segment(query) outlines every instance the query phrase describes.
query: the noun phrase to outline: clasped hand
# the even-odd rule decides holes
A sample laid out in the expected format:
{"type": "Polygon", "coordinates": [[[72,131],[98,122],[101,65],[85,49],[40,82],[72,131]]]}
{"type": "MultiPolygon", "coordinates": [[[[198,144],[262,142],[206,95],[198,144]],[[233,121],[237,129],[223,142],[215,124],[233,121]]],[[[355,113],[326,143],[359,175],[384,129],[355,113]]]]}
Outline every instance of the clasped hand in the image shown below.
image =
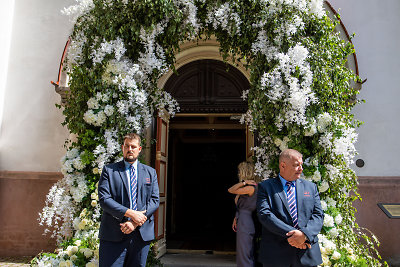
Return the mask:
{"type": "Polygon", "coordinates": [[[285,235],[289,237],[288,240],[287,238],[289,244],[294,247],[301,249],[311,248],[311,246],[310,244],[305,242],[307,239],[304,233],[298,230],[292,230],[285,235]]]}
{"type": "Polygon", "coordinates": [[[135,230],[138,226],[141,226],[146,222],[147,218],[144,214],[146,213],[146,210],[142,211],[137,211],[129,209],[126,213],[125,216],[131,219],[130,220],[120,224],[120,230],[125,234],[129,234],[135,230]]]}

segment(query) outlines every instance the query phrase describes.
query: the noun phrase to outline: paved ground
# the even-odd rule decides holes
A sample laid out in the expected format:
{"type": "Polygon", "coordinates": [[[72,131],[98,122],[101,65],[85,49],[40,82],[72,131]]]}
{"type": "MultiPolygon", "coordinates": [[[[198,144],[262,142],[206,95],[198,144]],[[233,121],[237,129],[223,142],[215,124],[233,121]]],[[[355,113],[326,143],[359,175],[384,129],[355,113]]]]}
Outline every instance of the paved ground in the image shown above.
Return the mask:
{"type": "MultiPolygon", "coordinates": [[[[229,255],[221,255],[199,254],[166,254],[161,258],[161,262],[164,264],[164,267],[227,267],[236,267],[235,256],[229,255]]],[[[20,257],[16,258],[8,257],[2,257],[0,260],[0,267],[9,267],[26,266],[30,266],[29,263],[32,257],[20,257]]]]}
{"type": "Polygon", "coordinates": [[[0,257],[0,267],[8,267],[25,266],[30,266],[29,263],[33,257],[29,256],[25,256],[27,257],[0,257]]]}
{"type": "Polygon", "coordinates": [[[165,267],[223,267],[236,267],[235,255],[227,255],[193,254],[167,254],[160,258],[160,259],[164,266],[165,267]]]}

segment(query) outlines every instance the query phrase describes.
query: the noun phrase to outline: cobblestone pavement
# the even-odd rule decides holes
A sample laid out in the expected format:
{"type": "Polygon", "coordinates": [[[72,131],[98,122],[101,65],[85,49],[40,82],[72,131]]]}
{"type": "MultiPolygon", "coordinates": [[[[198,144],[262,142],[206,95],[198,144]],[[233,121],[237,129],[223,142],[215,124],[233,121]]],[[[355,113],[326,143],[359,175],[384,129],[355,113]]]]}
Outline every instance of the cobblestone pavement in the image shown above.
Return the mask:
{"type": "Polygon", "coordinates": [[[26,257],[0,257],[0,267],[9,267],[26,266],[30,266],[29,262],[30,262],[33,257],[29,256],[24,256],[26,257]]]}

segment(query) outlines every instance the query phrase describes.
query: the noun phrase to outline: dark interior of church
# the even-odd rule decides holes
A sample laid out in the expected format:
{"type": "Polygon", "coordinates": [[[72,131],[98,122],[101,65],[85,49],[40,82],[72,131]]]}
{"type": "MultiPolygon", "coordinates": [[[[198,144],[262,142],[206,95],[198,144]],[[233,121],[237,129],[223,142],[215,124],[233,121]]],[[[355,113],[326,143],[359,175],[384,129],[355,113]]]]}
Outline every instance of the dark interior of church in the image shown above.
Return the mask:
{"type": "Polygon", "coordinates": [[[169,143],[167,195],[167,229],[166,236],[168,249],[202,250],[217,251],[235,251],[235,233],[232,229],[232,223],[235,213],[234,195],[228,193],[227,189],[238,181],[237,172],[237,165],[246,158],[246,139],[245,130],[241,129],[170,129],[169,137],[169,143]]]}

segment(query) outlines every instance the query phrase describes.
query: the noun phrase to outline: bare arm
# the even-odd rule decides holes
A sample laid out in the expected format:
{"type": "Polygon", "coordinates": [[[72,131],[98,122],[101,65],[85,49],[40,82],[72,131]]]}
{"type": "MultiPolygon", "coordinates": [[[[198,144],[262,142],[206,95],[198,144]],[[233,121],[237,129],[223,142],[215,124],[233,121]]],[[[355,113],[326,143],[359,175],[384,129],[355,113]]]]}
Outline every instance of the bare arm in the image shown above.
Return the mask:
{"type": "Polygon", "coordinates": [[[257,185],[257,183],[253,180],[245,180],[244,182],[240,182],[235,184],[231,187],[228,190],[229,193],[239,195],[247,195],[251,196],[254,194],[255,190],[254,186],[252,185],[257,185]]]}

